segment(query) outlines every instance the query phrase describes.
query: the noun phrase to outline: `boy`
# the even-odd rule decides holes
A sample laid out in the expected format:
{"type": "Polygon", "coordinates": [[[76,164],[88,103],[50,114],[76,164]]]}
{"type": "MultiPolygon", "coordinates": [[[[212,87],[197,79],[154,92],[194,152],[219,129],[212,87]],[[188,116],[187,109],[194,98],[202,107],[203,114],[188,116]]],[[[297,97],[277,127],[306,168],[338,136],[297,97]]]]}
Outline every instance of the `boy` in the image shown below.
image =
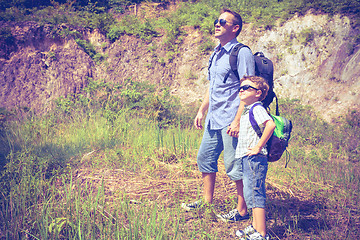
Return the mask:
{"type": "Polygon", "coordinates": [[[237,230],[236,235],[243,239],[260,240],[269,239],[269,235],[266,234],[265,211],[266,192],[265,191],[265,182],[268,164],[267,161],[267,153],[266,144],[275,129],[275,123],[262,105],[256,105],[253,109],[254,117],[257,123],[263,131],[262,137],[259,139],[250,122],[249,117],[249,111],[255,103],[258,103],[266,97],[269,87],[265,79],[257,76],[243,77],[240,82],[241,83],[239,96],[245,107],[240,120],[240,128],[236,153],[237,162],[242,165],[243,174],[244,196],[246,204],[252,211],[253,220],[251,225],[243,230],[237,230]]]}

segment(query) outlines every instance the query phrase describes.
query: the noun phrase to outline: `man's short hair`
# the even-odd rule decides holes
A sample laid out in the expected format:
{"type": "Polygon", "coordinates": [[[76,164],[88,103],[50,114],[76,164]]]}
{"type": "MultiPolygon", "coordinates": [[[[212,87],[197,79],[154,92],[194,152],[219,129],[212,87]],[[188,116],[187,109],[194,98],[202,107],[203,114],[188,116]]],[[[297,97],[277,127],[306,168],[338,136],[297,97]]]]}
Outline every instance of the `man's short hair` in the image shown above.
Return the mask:
{"type": "Polygon", "coordinates": [[[269,86],[267,82],[263,77],[257,76],[244,76],[240,81],[240,85],[243,81],[248,80],[256,84],[258,89],[261,90],[262,93],[259,99],[259,101],[262,101],[267,95],[270,87],[269,86]]]}
{"type": "Polygon", "coordinates": [[[222,9],[221,13],[227,12],[233,15],[234,16],[234,20],[233,24],[235,25],[239,25],[239,29],[236,33],[236,35],[237,37],[240,33],[242,29],[242,19],[239,13],[236,12],[226,8],[222,9]]]}

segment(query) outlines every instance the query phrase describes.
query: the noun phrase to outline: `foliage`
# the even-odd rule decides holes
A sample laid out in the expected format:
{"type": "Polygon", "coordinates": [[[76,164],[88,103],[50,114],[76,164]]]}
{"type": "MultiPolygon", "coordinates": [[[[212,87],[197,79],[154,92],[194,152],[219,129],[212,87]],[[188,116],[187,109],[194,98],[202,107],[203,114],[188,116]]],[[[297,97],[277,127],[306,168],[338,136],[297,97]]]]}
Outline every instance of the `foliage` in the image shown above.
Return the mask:
{"type": "Polygon", "coordinates": [[[188,121],[186,116],[182,116],[180,113],[181,109],[179,100],[171,95],[168,88],[155,88],[155,86],[146,82],[139,83],[129,79],[120,85],[113,85],[108,83],[91,81],[84,89],[84,93],[70,96],[66,98],[59,98],[57,102],[58,108],[65,114],[71,114],[74,110],[86,112],[100,111],[102,115],[110,122],[114,121],[123,111],[128,111],[135,116],[147,118],[157,122],[159,127],[164,127],[181,122],[184,124],[188,121]]]}
{"type": "Polygon", "coordinates": [[[313,41],[315,36],[315,34],[314,30],[309,28],[310,29],[305,29],[301,32],[300,33],[298,39],[301,44],[305,46],[309,43],[313,41]]]}
{"type": "Polygon", "coordinates": [[[283,102],[280,108],[284,114],[286,116],[293,121],[294,129],[292,139],[292,145],[306,149],[305,156],[294,156],[294,160],[304,164],[310,164],[322,170],[324,166],[333,164],[335,159],[341,160],[345,163],[359,163],[359,146],[360,138],[357,133],[360,129],[360,116],[359,112],[354,110],[349,112],[346,116],[342,118],[335,124],[331,124],[326,122],[317,116],[311,107],[302,105],[296,100],[283,102]],[[319,159],[315,161],[314,160],[315,155],[319,159]]]}
{"type": "Polygon", "coordinates": [[[181,8],[174,14],[173,18],[179,19],[179,20],[183,25],[192,26],[197,29],[199,29],[204,32],[211,34],[213,31],[213,27],[214,19],[216,19],[218,15],[218,11],[210,5],[202,3],[195,3],[193,4],[186,4],[181,8]]]}
{"type": "Polygon", "coordinates": [[[104,60],[104,56],[96,51],[95,47],[89,42],[86,40],[79,39],[75,39],[76,43],[81,47],[82,47],[87,54],[97,63],[99,63],[104,60]]]}
{"type": "Polygon", "coordinates": [[[0,31],[0,40],[3,40],[6,44],[10,45],[14,44],[15,40],[14,36],[12,34],[10,29],[8,28],[1,28],[0,31]]]}
{"type": "Polygon", "coordinates": [[[112,25],[107,35],[108,39],[113,42],[119,38],[120,36],[124,34],[133,35],[145,41],[148,41],[157,36],[158,34],[153,25],[149,20],[147,20],[143,22],[134,16],[130,15],[126,15],[120,22],[116,24],[112,25]]]}
{"type": "MultiPolygon", "coordinates": [[[[295,0],[283,1],[272,0],[270,1],[261,0],[257,1],[232,1],[205,0],[196,2],[188,1],[171,16],[175,20],[179,21],[181,25],[187,25],[199,28],[204,32],[211,33],[213,26],[213,22],[221,8],[229,8],[241,13],[245,22],[250,22],[257,26],[268,29],[273,27],[277,21],[283,22],[288,19],[296,13],[305,14],[309,9],[330,14],[335,14],[337,13],[351,15],[355,20],[360,18],[360,2],[356,0],[329,0],[299,1],[295,0]]],[[[143,2],[140,0],[101,0],[97,1],[87,0],[70,1],[60,0],[41,1],[25,0],[13,0],[12,2],[0,0],[0,19],[7,20],[25,20],[29,14],[36,14],[35,19],[41,18],[44,21],[54,24],[58,24],[64,22],[68,22],[75,25],[84,25],[93,28],[98,28],[107,33],[114,20],[108,12],[111,8],[118,12],[124,12],[125,9],[132,4],[137,4],[143,2]],[[62,13],[57,10],[68,9],[62,13]]],[[[150,27],[147,19],[144,28],[145,32],[154,29],[154,24],[150,27]]],[[[122,21],[124,28],[129,28],[133,22],[122,21]]],[[[130,33],[144,38],[144,34],[130,33]]],[[[154,31],[150,31],[151,36],[154,31]]]]}
{"type": "Polygon", "coordinates": [[[199,51],[202,53],[206,53],[213,50],[215,46],[214,47],[214,43],[213,43],[210,38],[206,37],[204,37],[204,38],[200,45],[199,46],[199,51]]]}
{"type": "MultiPolygon", "coordinates": [[[[77,28],[97,29],[108,37],[111,42],[115,41],[123,34],[133,35],[147,42],[165,33],[163,44],[168,53],[164,62],[173,60],[179,52],[179,45],[182,41],[183,31],[183,26],[191,26],[207,34],[213,34],[213,22],[222,8],[229,8],[238,12],[242,15],[244,23],[252,23],[253,27],[271,29],[277,24],[282,23],[297,13],[304,14],[311,9],[320,12],[332,14],[338,13],[351,15],[355,24],[360,24],[360,2],[355,0],[339,1],[320,0],[308,1],[297,1],[293,0],[285,1],[266,0],[252,1],[225,1],[211,0],[192,2],[194,1],[184,1],[176,11],[165,16],[154,19],[146,18],[141,19],[131,14],[124,14],[118,22],[114,19],[113,11],[123,13],[128,6],[143,2],[139,0],[102,0],[98,1],[86,0],[72,1],[58,0],[44,1],[14,0],[11,6],[8,1],[0,0],[0,20],[22,21],[27,20],[34,20],[44,24],[58,25],[62,23],[67,23],[77,28]]],[[[310,32],[300,36],[305,45],[312,36],[310,32]]],[[[209,46],[204,45],[200,51],[208,51],[209,46]]],[[[349,46],[350,54],[354,46],[349,46]]]]}

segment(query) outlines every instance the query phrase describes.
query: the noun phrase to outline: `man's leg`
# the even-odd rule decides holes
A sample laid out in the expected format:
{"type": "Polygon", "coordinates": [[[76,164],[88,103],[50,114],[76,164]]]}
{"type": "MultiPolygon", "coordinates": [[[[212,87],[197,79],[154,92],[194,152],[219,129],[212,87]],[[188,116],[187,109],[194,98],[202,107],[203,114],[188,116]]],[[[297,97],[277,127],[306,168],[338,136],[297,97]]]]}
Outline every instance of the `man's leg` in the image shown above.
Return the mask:
{"type": "Polygon", "coordinates": [[[205,202],[212,203],[213,199],[215,185],[216,177],[216,172],[212,173],[202,173],[202,175],[204,186],[204,191],[203,195],[204,199],[205,202]]]}
{"type": "Polygon", "coordinates": [[[181,207],[188,211],[201,207],[203,201],[210,203],[212,203],[213,199],[215,184],[216,177],[216,173],[218,169],[217,165],[219,156],[223,150],[222,135],[220,130],[211,130],[207,127],[204,132],[203,138],[198,152],[197,161],[198,166],[199,170],[202,174],[203,181],[204,185],[203,199],[197,201],[192,203],[187,204],[183,203],[181,207]]]}
{"type": "Polygon", "coordinates": [[[236,209],[232,210],[227,214],[221,215],[217,215],[221,220],[226,222],[231,221],[231,222],[245,220],[249,219],[249,216],[247,212],[247,207],[244,199],[243,190],[243,184],[242,177],[243,179],[242,160],[237,158],[236,160],[235,155],[237,143],[237,138],[229,136],[226,132],[226,127],[222,131],[222,136],[224,147],[224,159],[225,169],[227,174],[231,179],[235,181],[237,190],[238,203],[236,209]]]}

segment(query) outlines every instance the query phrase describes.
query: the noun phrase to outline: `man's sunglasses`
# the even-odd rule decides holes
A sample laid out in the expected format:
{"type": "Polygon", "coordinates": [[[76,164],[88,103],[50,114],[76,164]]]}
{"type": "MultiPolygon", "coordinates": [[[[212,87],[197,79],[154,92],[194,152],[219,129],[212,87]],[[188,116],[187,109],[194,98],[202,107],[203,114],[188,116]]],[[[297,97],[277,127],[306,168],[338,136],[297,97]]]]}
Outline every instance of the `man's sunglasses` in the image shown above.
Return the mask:
{"type": "Polygon", "coordinates": [[[223,26],[228,22],[224,19],[217,19],[214,21],[214,25],[215,27],[218,22],[221,26],[223,26]]]}
{"type": "Polygon", "coordinates": [[[248,90],[250,88],[258,91],[259,90],[261,89],[258,89],[249,85],[244,85],[240,87],[239,90],[239,91],[243,90],[244,91],[248,90]]]}

